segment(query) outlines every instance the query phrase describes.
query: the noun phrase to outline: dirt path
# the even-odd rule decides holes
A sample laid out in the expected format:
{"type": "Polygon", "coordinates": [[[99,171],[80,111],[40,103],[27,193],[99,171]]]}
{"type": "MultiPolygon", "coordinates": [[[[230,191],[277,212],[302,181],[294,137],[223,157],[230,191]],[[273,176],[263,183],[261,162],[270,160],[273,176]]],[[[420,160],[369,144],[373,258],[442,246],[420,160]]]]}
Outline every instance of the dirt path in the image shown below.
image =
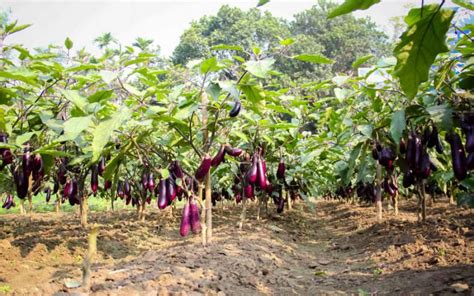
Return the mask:
{"type": "MultiPolygon", "coordinates": [[[[439,203],[429,210],[429,219],[424,225],[416,222],[412,203],[402,203],[401,215],[395,218],[392,213],[386,213],[387,220],[380,224],[375,223],[373,209],[337,202],[319,201],[312,208],[300,202],[294,210],[259,221],[250,220],[242,232],[236,228],[240,209],[215,210],[215,240],[211,246],[202,248],[198,235],[183,239],[178,235],[179,215],[171,219],[163,212],[151,212],[146,223],[136,222],[134,212],[106,213],[94,213],[91,220],[101,225],[98,241],[98,263],[93,267],[92,292],[96,295],[156,295],[157,290],[160,295],[301,295],[358,293],[395,294],[449,294],[467,287],[462,293],[471,295],[474,284],[474,211],[458,209],[445,203],[439,203]]],[[[15,294],[52,294],[73,293],[81,290],[65,288],[64,281],[80,279],[80,265],[85,248],[86,235],[80,228],[75,216],[34,215],[30,218],[6,216],[0,218],[0,291],[15,294]]],[[[250,217],[254,217],[255,209],[251,208],[250,217]]]]}

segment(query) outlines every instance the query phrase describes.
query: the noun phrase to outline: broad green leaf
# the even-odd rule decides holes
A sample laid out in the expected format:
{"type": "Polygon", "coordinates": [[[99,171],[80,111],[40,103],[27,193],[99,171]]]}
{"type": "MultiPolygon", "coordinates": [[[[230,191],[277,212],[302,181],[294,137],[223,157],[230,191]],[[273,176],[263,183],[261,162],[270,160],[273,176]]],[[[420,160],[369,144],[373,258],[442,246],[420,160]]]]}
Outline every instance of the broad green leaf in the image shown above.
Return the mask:
{"type": "Polygon", "coordinates": [[[322,55],[306,54],[303,54],[295,56],[292,58],[295,59],[302,61],[318,64],[329,64],[335,62],[332,60],[327,58],[322,55]]]}
{"type": "Polygon", "coordinates": [[[97,65],[83,64],[75,66],[74,66],[65,70],[67,72],[76,72],[88,70],[95,69],[99,68],[98,67],[97,65]]]}
{"type": "Polygon", "coordinates": [[[442,129],[447,131],[451,129],[453,125],[453,110],[449,105],[445,104],[441,105],[433,106],[426,108],[426,110],[430,116],[431,120],[435,123],[442,129]]]}
{"type": "Polygon", "coordinates": [[[85,130],[88,128],[91,123],[92,119],[89,115],[84,117],[73,117],[68,120],[64,123],[64,135],[60,137],[59,141],[66,141],[75,139],[78,136],[85,130]]]}
{"type": "Polygon", "coordinates": [[[254,86],[250,85],[239,85],[239,87],[243,92],[248,100],[251,102],[255,104],[258,104],[262,99],[262,97],[258,88],[254,86]]]}
{"type": "Polygon", "coordinates": [[[417,8],[410,11],[407,23],[411,23],[408,29],[402,34],[400,43],[394,48],[394,54],[398,60],[393,75],[399,78],[402,89],[409,98],[413,98],[417,93],[419,85],[428,79],[429,70],[437,55],[440,53],[449,51],[445,41],[447,32],[454,14],[454,10],[442,9],[438,11],[438,5],[435,4],[424,7],[423,18],[421,18],[421,9],[417,8]],[[417,21],[414,21],[416,15],[420,16],[417,21]]]}
{"type": "Polygon", "coordinates": [[[113,116],[110,119],[103,121],[97,125],[93,133],[92,149],[93,153],[92,162],[96,161],[100,158],[102,151],[105,146],[109,141],[115,130],[119,128],[130,116],[130,112],[127,108],[123,107],[121,109],[117,110],[113,116]]]}
{"type": "Polygon", "coordinates": [[[217,71],[220,69],[217,63],[217,60],[215,56],[212,57],[203,61],[202,62],[200,68],[201,73],[204,74],[217,71]]]}
{"type": "Polygon", "coordinates": [[[391,135],[398,147],[400,140],[400,139],[406,126],[405,112],[403,109],[397,111],[392,114],[391,126],[390,129],[391,135]]]}
{"type": "Polygon", "coordinates": [[[36,80],[37,75],[33,72],[28,71],[24,70],[15,70],[10,72],[4,71],[0,71],[0,77],[21,81],[34,86],[38,86],[38,84],[36,80]]]}
{"type": "Polygon", "coordinates": [[[257,4],[257,8],[258,7],[262,6],[269,2],[271,1],[269,0],[259,0],[257,4]]]}
{"type": "Polygon", "coordinates": [[[23,30],[31,26],[33,24],[25,24],[23,25],[15,26],[7,32],[10,34],[12,34],[23,30]]]}
{"type": "Polygon", "coordinates": [[[296,41],[292,38],[286,38],[288,39],[281,40],[279,41],[280,45],[287,46],[292,44],[296,41]]]}
{"type": "Polygon", "coordinates": [[[247,70],[252,74],[257,77],[261,78],[265,78],[269,76],[269,73],[272,69],[272,65],[273,65],[275,61],[272,57],[267,59],[256,61],[247,61],[245,64],[247,70]]]}
{"type": "Polygon", "coordinates": [[[15,140],[16,145],[20,146],[22,145],[31,139],[31,137],[37,133],[38,132],[28,132],[17,136],[16,141],[15,140]]]}
{"type": "Polygon", "coordinates": [[[86,98],[82,97],[77,90],[61,90],[61,92],[64,96],[65,98],[71,102],[79,109],[84,112],[85,112],[85,107],[87,103],[87,102],[86,98]]]}
{"type": "Polygon", "coordinates": [[[114,94],[113,90],[98,90],[97,92],[87,98],[87,101],[90,103],[94,103],[99,102],[103,100],[107,100],[112,97],[113,93],[114,94]]]}
{"type": "Polygon", "coordinates": [[[474,5],[473,1],[469,0],[452,0],[452,2],[462,7],[470,10],[474,10],[474,5]]]}
{"type": "Polygon", "coordinates": [[[373,55],[367,55],[362,57],[361,57],[357,59],[357,60],[352,63],[352,66],[353,68],[357,68],[368,61],[374,57],[373,55]]]}
{"type": "Polygon", "coordinates": [[[358,158],[362,148],[362,143],[358,143],[351,151],[351,153],[348,162],[347,166],[347,170],[343,180],[345,185],[348,185],[354,172],[357,158],[358,158]]]}
{"type": "Polygon", "coordinates": [[[70,50],[73,46],[73,42],[72,41],[69,37],[67,37],[64,42],[64,44],[66,48],[66,49],[70,50]]]}
{"type": "Polygon", "coordinates": [[[334,9],[329,13],[328,18],[332,18],[341,15],[345,14],[350,13],[356,10],[365,10],[372,6],[372,5],[376,4],[380,2],[380,0],[345,0],[345,2],[334,9]]]}

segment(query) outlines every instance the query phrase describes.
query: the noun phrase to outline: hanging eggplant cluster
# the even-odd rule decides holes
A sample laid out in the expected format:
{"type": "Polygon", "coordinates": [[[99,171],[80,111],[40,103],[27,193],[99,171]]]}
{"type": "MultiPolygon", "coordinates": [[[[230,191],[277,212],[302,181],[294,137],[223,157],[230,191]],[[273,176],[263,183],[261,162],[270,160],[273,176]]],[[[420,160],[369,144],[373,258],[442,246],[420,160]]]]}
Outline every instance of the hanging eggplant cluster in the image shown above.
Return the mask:
{"type": "Polygon", "coordinates": [[[244,177],[244,193],[247,198],[254,199],[254,190],[256,189],[265,190],[266,192],[271,194],[272,186],[269,181],[267,175],[266,164],[265,160],[263,156],[263,149],[259,148],[254,154],[251,160],[251,166],[247,171],[244,177]]]}
{"type": "Polygon", "coordinates": [[[335,192],[336,196],[337,196],[343,199],[348,199],[352,197],[353,190],[351,186],[351,184],[350,184],[346,186],[340,186],[335,192]]]}
{"type": "Polygon", "coordinates": [[[72,177],[74,178],[67,180],[63,188],[62,200],[63,204],[68,198],[70,206],[79,205],[81,201],[78,192],[78,184],[76,178],[72,177]]]}
{"type": "Polygon", "coordinates": [[[191,196],[186,203],[183,209],[182,217],[180,227],[180,234],[183,238],[188,235],[190,229],[195,234],[199,233],[201,229],[200,220],[199,208],[193,196],[191,196]]]}
{"type": "Polygon", "coordinates": [[[376,199],[376,191],[375,186],[371,183],[364,183],[360,181],[359,181],[356,186],[356,193],[359,199],[364,202],[371,203],[375,203],[376,199]]]}
{"type": "MultiPolygon", "coordinates": [[[[160,178],[158,185],[155,188],[155,194],[157,198],[158,209],[164,209],[172,203],[176,198],[179,194],[180,199],[184,193],[183,187],[177,185],[176,181],[178,178],[182,180],[183,184],[186,184],[187,188],[193,186],[193,182],[190,178],[186,178],[182,169],[178,161],[173,161],[169,168],[170,172],[170,176],[165,179],[160,178]]],[[[205,166],[210,165],[210,156],[204,165],[205,166]]],[[[200,169],[204,170],[204,168],[197,168],[200,169]]],[[[203,164],[200,165],[203,166],[203,164]]]]}
{"type": "Polygon", "coordinates": [[[398,186],[398,182],[396,177],[393,173],[392,175],[386,174],[388,175],[384,178],[383,185],[384,192],[385,192],[391,196],[393,196],[392,197],[396,195],[399,189],[398,186]]]}
{"type": "Polygon", "coordinates": [[[379,143],[377,142],[373,148],[371,152],[372,153],[372,157],[376,160],[378,160],[379,164],[383,166],[388,170],[386,171],[392,171],[394,167],[394,162],[396,158],[396,156],[392,149],[388,147],[384,147],[379,143]]]}
{"type": "Polygon", "coordinates": [[[433,133],[430,130],[428,126],[422,136],[421,138],[416,132],[411,132],[406,143],[406,148],[401,145],[405,145],[405,141],[400,141],[400,152],[405,151],[406,168],[403,179],[403,186],[407,188],[414,184],[419,180],[426,179],[430,176],[432,171],[437,171],[437,168],[431,160],[427,150],[428,147],[436,147],[437,152],[442,151],[442,146],[439,141],[439,137],[435,128],[433,133]]]}
{"type": "MultiPolygon", "coordinates": [[[[13,155],[10,149],[8,148],[0,148],[0,155],[2,162],[0,169],[1,170],[5,167],[13,162],[13,155]]],[[[8,144],[8,137],[6,134],[2,133],[0,133],[0,143],[8,144]]]]}

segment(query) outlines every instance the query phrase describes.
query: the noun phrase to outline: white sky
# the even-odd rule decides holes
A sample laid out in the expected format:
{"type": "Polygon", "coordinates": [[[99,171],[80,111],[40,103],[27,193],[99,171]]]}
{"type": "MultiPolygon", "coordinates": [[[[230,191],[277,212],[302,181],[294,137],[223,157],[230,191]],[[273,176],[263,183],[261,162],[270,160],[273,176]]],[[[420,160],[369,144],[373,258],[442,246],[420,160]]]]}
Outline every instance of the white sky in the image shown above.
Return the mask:
{"type": "MultiPolygon", "coordinates": [[[[161,46],[162,54],[169,57],[179,42],[179,37],[193,19],[197,19],[204,15],[214,15],[222,5],[227,4],[244,9],[248,9],[255,6],[258,0],[224,0],[220,1],[202,0],[168,0],[164,1],[156,0],[127,1],[107,0],[98,1],[86,0],[0,0],[0,9],[11,9],[11,19],[18,19],[20,23],[32,23],[33,26],[8,38],[6,43],[21,43],[30,48],[46,46],[51,43],[56,44],[63,44],[64,39],[69,36],[74,42],[74,49],[78,49],[84,46],[91,51],[93,39],[105,32],[110,32],[123,44],[131,44],[135,38],[139,36],[152,39],[161,46]]],[[[387,32],[391,32],[389,19],[394,16],[405,15],[408,10],[404,4],[420,5],[421,0],[382,0],[382,2],[364,11],[357,12],[355,16],[369,16],[387,32]]],[[[309,8],[318,0],[272,0],[260,9],[270,11],[273,15],[289,19],[296,13],[309,8]]],[[[439,3],[439,0],[425,0],[425,3],[439,3]]],[[[449,6],[451,1],[446,1],[449,6]]]]}

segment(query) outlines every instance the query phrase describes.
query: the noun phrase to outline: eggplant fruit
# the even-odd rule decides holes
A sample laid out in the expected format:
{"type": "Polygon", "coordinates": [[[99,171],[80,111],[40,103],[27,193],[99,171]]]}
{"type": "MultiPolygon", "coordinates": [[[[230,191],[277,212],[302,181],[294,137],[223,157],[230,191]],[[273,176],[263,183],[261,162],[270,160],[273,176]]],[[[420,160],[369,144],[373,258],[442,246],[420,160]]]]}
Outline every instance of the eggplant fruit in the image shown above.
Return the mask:
{"type": "Polygon", "coordinates": [[[224,160],[225,154],[226,153],[225,150],[226,145],[222,144],[220,147],[220,148],[217,153],[211,161],[211,163],[212,167],[216,167],[220,165],[224,160]]]}
{"type": "Polygon", "coordinates": [[[189,233],[191,226],[191,209],[190,204],[191,203],[187,202],[184,207],[182,213],[181,223],[180,226],[180,235],[183,237],[187,236],[189,233]]]}
{"type": "Polygon", "coordinates": [[[203,158],[200,165],[196,171],[195,176],[197,180],[202,181],[209,171],[211,166],[211,161],[212,163],[211,157],[207,153],[203,158]]]}
{"type": "Polygon", "coordinates": [[[98,178],[98,170],[97,165],[93,165],[91,168],[91,189],[94,195],[95,196],[96,196],[98,188],[99,181],[98,178]]]}
{"type": "Polygon", "coordinates": [[[194,234],[196,234],[200,232],[201,230],[200,217],[199,208],[194,198],[191,198],[189,202],[190,203],[190,207],[191,215],[190,214],[191,220],[191,229],[194,234]]]}
{"type": "Polygon", "coordinates": [[[278,166],[277,170],[277,174],[276,174],[278,179],[284,179],[285,177],[285,168],[286,170],[285,162],[283,158],[281,158],[279,163],[278,166]]]}
{"type": "Polygon", "coordinates": [[[455,177],[460,181],[466,178],[467,174],[467,161],[463,145],[462,144],[460,136],[454,132],[448,137],[451,147],[451,152],[453,169],[455,177]]]}
{"type": "Polygon", "coordinates": [[[237,117],[241,110],[241,104],[240,100],[236,100],[234,103],[234,105],[230,112],[229,111],[229,116],[232,117],[237,117]]]}
{"type": "Polygon", "coordinates": [[[104,176],[103,175],[104,172],[106,167],[105,160],[105,159],[102,155],[99,160],[98,167],[98,172],[100,176],[104,176]]]}
{"type": "Polygon", "coordinates": [[[226,144],[225,149],[226,154],[227,154],[233,157],[237,157],[241,155],[243,151],[241,148],[234,148],[229,145],[227,145],[226,144]]]}
{"type": "Polygon", "coordinates": [[[253,184],[257,181],[258,173],[258,156],[256,153],[253,157],[252,164],[246,175],[246,180],[248,183],[253,184]]]}
{"type": "Polygon", "coordinates": [[[257,169],[258,183],[259,187],[263,190],[265,190],[267,183],[266,174],[264,170],[263,160],[260,157],[257,162],[257,169]]]}
{"type": "Polygon", "coordinates": [[[164,209],[168,206],[167,191],[166,180],[162,179],[161,178],[157,187],[158,189],[158,197],[157,202],[159,210],[160,209],[164,209]]]}

